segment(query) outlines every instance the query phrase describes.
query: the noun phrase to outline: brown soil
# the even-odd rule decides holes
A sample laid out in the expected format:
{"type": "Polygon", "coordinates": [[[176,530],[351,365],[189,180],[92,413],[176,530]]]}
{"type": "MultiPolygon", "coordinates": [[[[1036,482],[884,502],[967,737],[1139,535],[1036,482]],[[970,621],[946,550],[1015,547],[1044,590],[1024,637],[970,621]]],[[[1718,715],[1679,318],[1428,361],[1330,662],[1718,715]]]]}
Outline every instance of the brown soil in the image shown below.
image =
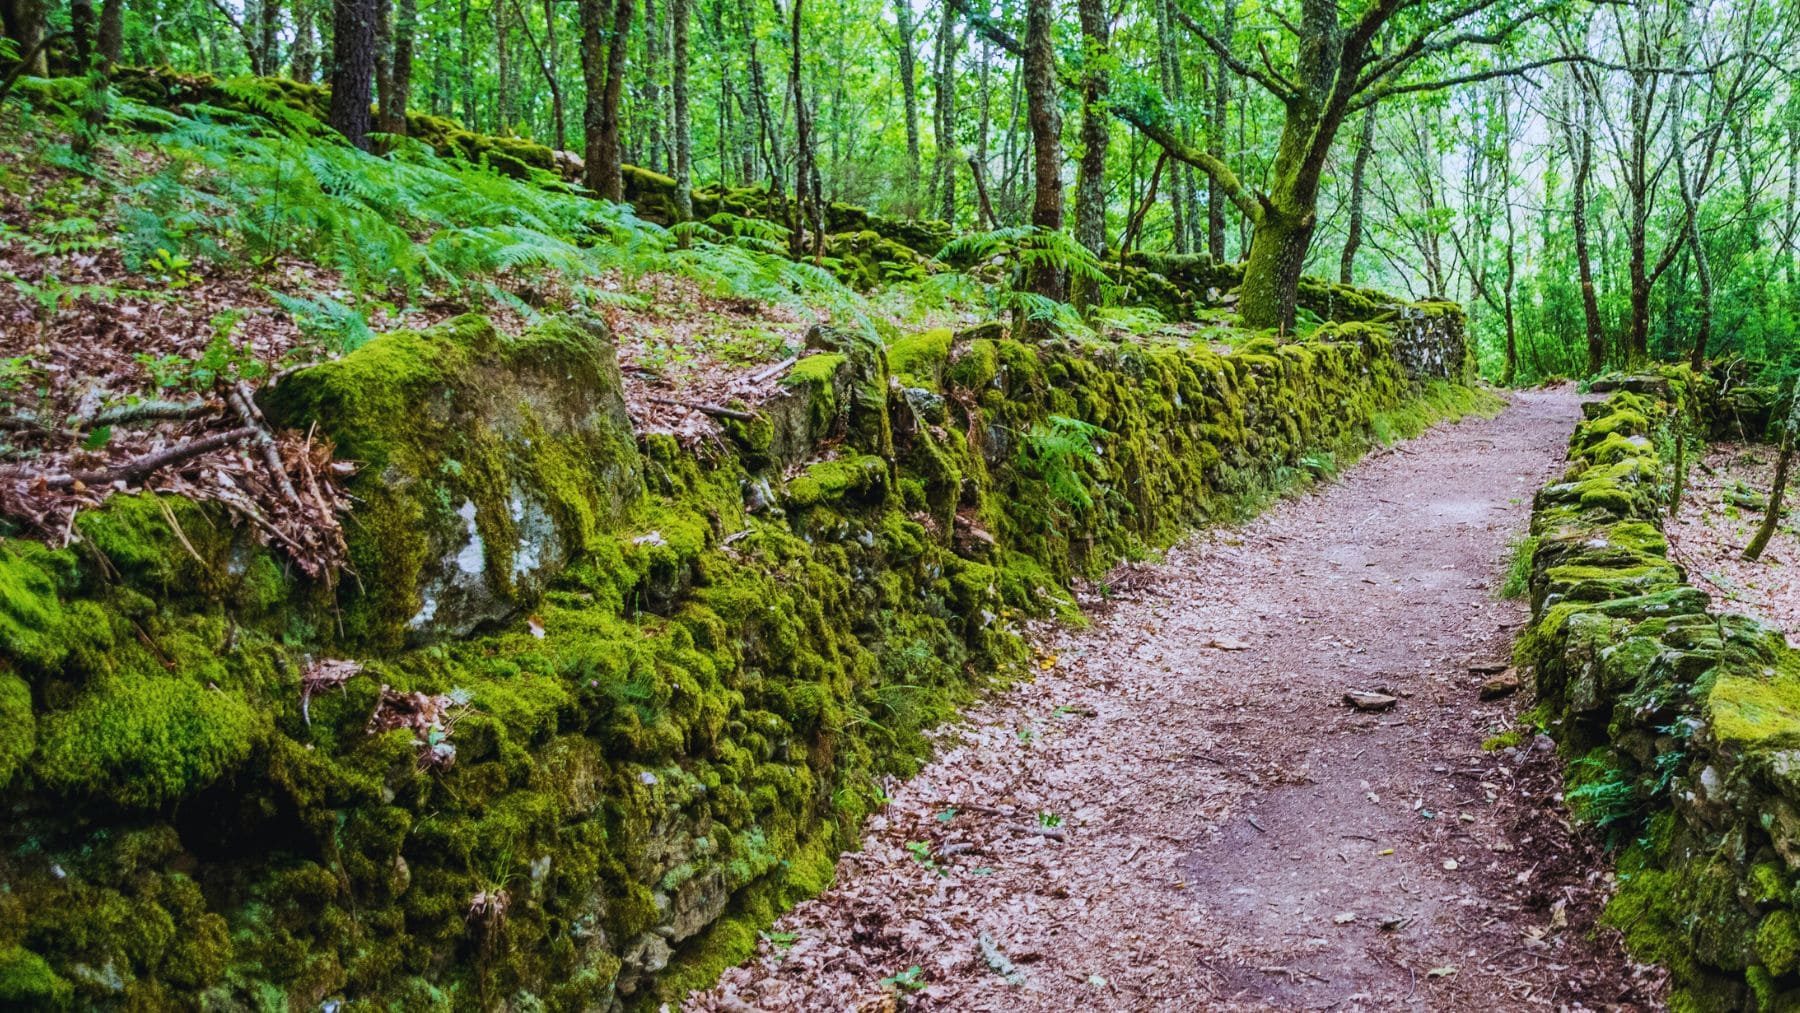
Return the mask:
{"type": "Polygon", "coordinates": [[[1369,460],[1314,495],[1284,503],[1241,529],[1211,533],[1114,577],[1086,629],[1043,628],[1039,677],[989,700],[947,735],[939,756],[869,823],[864,850],[841,859],[836,886],[782,918],[752,959],[688,1005],[700,1010],[955,1009],[1638,1009],[1658,1006],[1658,976],[1623,957],[1613,932],[1594,924],[1608,881],[1597,845],[1565,824],[1555,755],[1527,737],[1522,748],[1484,751],[1482,741],[1509,727],[1521,700],[1480,701],[1481,666],[1504,661],[1525,609],[1493,598],[1507,539],[1524,529],[1533,492],[1559,469],[1578,406],[1571,391],[1524,392],[1499,418],[1446,427],[1369,460]],[[1381,688],[1400,698],[1387,713],[1357,713],[1341,703],[1346,690],[1381,688]]]}

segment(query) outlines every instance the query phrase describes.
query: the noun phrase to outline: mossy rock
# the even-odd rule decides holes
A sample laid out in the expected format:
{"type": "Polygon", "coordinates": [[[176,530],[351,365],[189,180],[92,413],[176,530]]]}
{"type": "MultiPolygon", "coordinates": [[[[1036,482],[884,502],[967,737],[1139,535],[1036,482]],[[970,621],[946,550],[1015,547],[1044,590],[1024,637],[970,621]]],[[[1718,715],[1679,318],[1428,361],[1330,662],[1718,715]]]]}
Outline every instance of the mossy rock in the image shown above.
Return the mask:
{"type": "Polygon", "coordinates": [[[344,631],[351,640],[385,648],[466,633],[517,614],[529,605],[559,571],[619,519],[641,494],[641,470],[609,336],[599,323],[566,319],[545,324],[518,338],[501,337],[484,319],[471,315],[423,332],[394,332],[382,336],[340,359],[300,371],[265,396],[265,409],[277,424],[303,429],[314,424],[335,446],[338,457],[359,463],[349,491],[364,505],[347,531],[356,578],[340,583],[344,631]]]}

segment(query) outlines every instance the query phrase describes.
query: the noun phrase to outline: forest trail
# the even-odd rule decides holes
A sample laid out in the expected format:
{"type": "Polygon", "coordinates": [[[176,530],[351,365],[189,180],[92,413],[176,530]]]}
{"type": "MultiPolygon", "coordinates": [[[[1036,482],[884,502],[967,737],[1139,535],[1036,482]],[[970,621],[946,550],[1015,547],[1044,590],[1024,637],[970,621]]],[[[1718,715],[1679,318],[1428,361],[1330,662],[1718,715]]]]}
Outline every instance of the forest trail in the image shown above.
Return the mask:
{"type": "Polygon", "coordinates": [[[1551,798],[1561,787],[1547,739],[1518,749],[1482,750],[1530,693],[1483,703],[1481,666],[1505,661],[1525,606],[1495,599],[1508,541],[1525,530],[1533,492],[1559,470],[1580,400],[1569,390],[1520,393],[1499,417],[1446,426],[1368,459],[1313,495],[1282,503],[1248,525],[1198,536],[1157,563],[1120,570],[1087,629],[1043,628],[1040,676],[977,707],[960,734],[869,823],[863,851],[841,859],[836,886],[782,918],[749,961],[688,1007],[719,1010],[956,1009],[1638,1009],[1658,1006],[1655,976],[1623,958],[1612,930],[1593,931],[1601,884],[1594,844],[1570,834],[1551,798]],[[1346,690],[1381,688],[1400,698],[1385,714],[1345,707],[1346,690]]]}

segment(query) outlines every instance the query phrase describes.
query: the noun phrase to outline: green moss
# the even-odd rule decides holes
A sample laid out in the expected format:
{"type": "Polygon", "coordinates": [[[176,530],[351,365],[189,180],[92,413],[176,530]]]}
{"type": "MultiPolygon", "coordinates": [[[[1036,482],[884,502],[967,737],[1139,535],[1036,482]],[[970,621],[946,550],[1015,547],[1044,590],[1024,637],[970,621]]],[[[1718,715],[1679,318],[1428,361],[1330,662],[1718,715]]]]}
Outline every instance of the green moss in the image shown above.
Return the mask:
{"type": "Polygon", "coordinates": [[[16,946],[0,951],[0,1003],[15,1004],[13,1008],[24,1010],[54,1010],[68,1007],[73,999],[73,989],[69,982],[57,975],[41,957],[31,951],[16,946]]]}
{"type": "Polygon", "coordinates": [[[1755,943],[1756,951],[1769,973],[1777,977],[1786,975],[1800,966],[1800,925],[1793,911],[1785,908],[1772,912],[1764,917],[1757,930],[1755,943]]]}
{"type": "Polygon", "coordinates": [[[22,680],[12,674],[0,671],[0,791],[5,788],[36,747],[36,720],[34,714],[30,687],[22,680]]]}
{"type": "Polygon", "coordinates": [[[1800,681],[1789,672],[1771,679],[1725,674],[1716,679],[1707,698],[1707,707],[1713,734],[1720,742],[1753,745],[1795,744],[1800,738],[1800,681]]]}
{"type": "Polygon", "coordinates": [[[70,709],[49,714],[39,723],[40,747],[31,769],[51,789],[74,796],[104,796],[123,806],[151,807],[182,798],[209,783],[248,756],[264,724],[253,710],[233,695],[209,690],[187,679],[146,674],[121,677],[85,695],[70,709]]]}
{"type": "Polygon", "coordinates": [[[935,390],[941,386],[943,372],[948,363],[952,334],[949,329],[936,329],[895,339],[886,349],[891,372],[905,384],[935,390]]]}

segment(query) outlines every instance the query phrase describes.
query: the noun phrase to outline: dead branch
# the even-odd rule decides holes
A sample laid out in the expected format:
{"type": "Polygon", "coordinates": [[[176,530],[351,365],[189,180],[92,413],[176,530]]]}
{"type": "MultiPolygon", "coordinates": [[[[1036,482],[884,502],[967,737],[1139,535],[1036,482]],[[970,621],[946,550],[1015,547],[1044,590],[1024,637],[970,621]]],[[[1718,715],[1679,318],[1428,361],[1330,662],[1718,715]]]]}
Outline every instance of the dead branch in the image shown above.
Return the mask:
{"type": "Polygon", "coordinates": [[[241,381],[225,391],[227,402],[244,423],[253,430],[252,438],[258,446],[272,478],[281,494],[290,503],[299,505],[299,499],[290,479],[278,448],[251,396],[247,385],[241,381]]]}
{"type": "Polygon", "coordinates": [[[69,488],[75,485],[105,485],[120,481],[130,482],[160,469],[245,440],[258,433],[252,426],[235,429],[198,438],[134,458],[114,468],[58,474],[37,474],[20,465],[0,468],[0,479],[25,478],[42,481],[48,488],[57,489],[69,488]]]}
{"type": "Polygon", "coordinates": [[[753,413],[711,404],[657,396],[652,396],[647,399],[654,403],[681,407],[700,412],[707,415],[749,422],[757,417],[753,413]]]}

